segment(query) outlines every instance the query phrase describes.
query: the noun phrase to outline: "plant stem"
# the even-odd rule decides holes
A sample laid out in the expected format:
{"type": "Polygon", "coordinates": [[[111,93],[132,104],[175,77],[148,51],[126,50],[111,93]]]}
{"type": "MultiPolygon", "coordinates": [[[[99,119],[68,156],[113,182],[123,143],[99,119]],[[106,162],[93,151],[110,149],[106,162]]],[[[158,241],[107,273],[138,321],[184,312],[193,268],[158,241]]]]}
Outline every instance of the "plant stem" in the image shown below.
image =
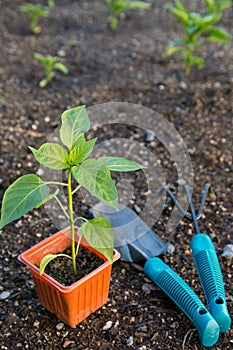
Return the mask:
{"type": "Polygon", "coordinates": [[[189,76],[191,68],[191,66],[190,62],[187,61],[186,63],[185,72],[185,76],[189,76]]]}
{"type": "Polygon", "coordinates": [[[71,167],[68,171],[68,197],[69,215],[70,224],[71,236],[71,242],[72,260],[72,264],[74,273],[78,272],[77,271],[76,262],[75,240],[74,224],[73,211],[73,204],[72,191],[72,187],[71,182],[72,176],[71,167]]]}
{"type": "Polygon", "coordinates": [[[55,185],[68,186],[68,184],[60,182],[47,181],[45,182],[47,185],[52,184],[50,185],[55,185]]]}
{"type": "Polygon", "coordinates": [[[76,193],[79,189],[81,186],[82,185],[78,185],[72,192],[72,194],[76,193]]]}
{"type": "Polygon", "coordinates": [[[88,219],[87,219],[83,217],[76,217],[74,220],[75,223],[77,220],[82,220],[86,222],[88,222],[88,219]]]}
{"type": "Polygon", "coordinates": [[[79,247],[81,242],[82,234],[79,238],[76,249],[76,257],[78,255],[79,247]]]}
{"type": "Polygon", "coordinates": [[[68,219],[69,221],[70,219],[70,218],[63,205],[57,196],[54,196],[54,197],[62,210],[64,214],[68,219]]]}
{"type": "Polygon", "coordinates": [[[191,61],[192,51],[189,47],[186,51],[186,63],[185,72],[185,76],[189,76],[191,68],[191,61]]]}

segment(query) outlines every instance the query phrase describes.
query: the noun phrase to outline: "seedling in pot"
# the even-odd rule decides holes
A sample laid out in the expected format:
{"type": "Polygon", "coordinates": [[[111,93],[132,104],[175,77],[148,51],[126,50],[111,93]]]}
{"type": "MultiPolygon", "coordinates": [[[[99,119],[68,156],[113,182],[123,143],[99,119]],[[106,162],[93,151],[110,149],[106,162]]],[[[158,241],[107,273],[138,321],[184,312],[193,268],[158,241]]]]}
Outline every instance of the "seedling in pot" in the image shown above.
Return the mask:
{"type": "Polygon", "coordinates": [[[167,9],[173,14],[184,27],[184,38],[177,38],[174,43],[168,46],[164,53],[166,57],[176,53],[179,53],[185,63],[185,73],[187,77],[190,73],[191,66],[197,65],[201,70],[205,65],[205,61],[199,53],[202,46],[206,43],[230,43],[231,35],[224,29],[215,25],[218,23],[222,16],[225,9],[231,6],[232,2],[228,0],[219,1],[209,0],[205,0],[207,8],[204,14],[189,11],[181,2],[180,0],[176,0],[175,3],[176,7],[171,5],[167,5],[167,9]]]}
{"type": "Polygon", "coordinates": [[[59,57],[57,56],[45,56],[39,53],[35,53],[34,56],[35,59],[43,65],[45,72],[45,78],[44,78],[39,82],[39,86],[42,88],[44,88],[47,84],[51,82],[54,77],[55,77],[56,73],[55,71],[59,71],[65,74],[68,74],[68,70],[66,66],[60,62],[59,61],[59,57]]]}
{"type": "Polygon", "coordinates": [[[0,225],[0,229],[9,223],[19,218],[29,211],[51,200],[55,200],[68,220],[69,220],[71,236],[71,256],[62,253],[56,254],[49,254],[44,257],[40,264],[40,272],[42,275],[48,263],[59,256],[63,256],[72,260],[72,264],[74,273],[77,271],[76,260],[82,236],[86,239],[87,243],[105,256],[108,261],[113,262],[113,253],[114,237],[113,232],[109,223],[105,218],[95,218],[89,220],[80,216],[75,216],[73,209],[73,197],[76,192],[84,187],[93,196],[116,209],[118,209],[118,196],[116,187],[111,175],[111,171],[124,171],[122,172],[134,171],[145,167],[132,161],[119,157],[109,157],[105,156],[98,159],[89,158],[94,148],[97,138],[87,141],[84,134],[90,129],[90,121],[85,106],[81,106],[67,110],[63,113],[61,118],[62,124],[60,130],[60,140],[63,145],[56,143],[49,142],[42,144],[39,149],[29,147],[37,161],[44,166],[57,171],[66,171],[67,181],[65,182],[44,181],[37,174],[31,174],[23,175],[10,185],[3,196],[0,225]],[[59,198],[59,192],[60,188],[65,188],[67,195],[67,210],[59,198]],[[78,242],[76,242],[75,231],[75,224],[77,221],[82,222],[78,232],[78,242]],[[73,185],[72,179],[76,180],[76,186],[73,185]]]}
{"type": "Polygon", "coordinates": [[[131,10],[149,9],[151,6],[150,4],[142,1],[122,0],[105,0],[106,6],[110,10],[112,14],[109,17],[109,22],[112,29],[112,30],[116,31],[118,28],[118,19],[119,17],[124,11],[131,10]]]}
{"type": "Polygon", "coordinates": [[[21,6],[20,7],[21,12],[26,13],[30,21],[30,28],[33,34],[38,34],[41,32],[41,28],[38,24],[40,17],[48,17],[49,15],[49,11],[43,5],[39,4],[32,4],[28,3],[21,6]]]}

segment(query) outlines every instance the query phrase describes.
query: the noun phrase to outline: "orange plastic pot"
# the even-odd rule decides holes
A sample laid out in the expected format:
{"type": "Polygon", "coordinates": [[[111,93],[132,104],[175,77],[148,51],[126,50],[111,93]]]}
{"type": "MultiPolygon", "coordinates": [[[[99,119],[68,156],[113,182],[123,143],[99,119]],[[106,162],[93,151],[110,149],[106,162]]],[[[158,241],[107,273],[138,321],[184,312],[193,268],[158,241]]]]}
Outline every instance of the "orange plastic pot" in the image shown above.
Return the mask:
{"type": "MultiPolygon", "coordinates": [[[[106,303],[109,290],[112,265],[104,256],[87,244],[83,238],[81,241],[81,246],[85,246],[85,248],[93,252],[104,260],[104,263],[99,267],[78,281],[69,286],[65,286],[58,282],[52,277],[45,273],[41,277],[38,266],[43,257],[48,254],[55,254],[63,252],[71,244],[70,233],[70,229],[68,228],[58,232],[42,241],[26,251],[19,255],[18,259],[29,267],[31,273],[34,281],[36,290],[41,304],[49,311],[55,314],[58,318],[71,327],[74,327],[88,316],[106,303]]],[[[120,253],[114,249],[114,262],[120,258],[120,253]]],[[[77,234],[79,228],[75,228],[77,234]]]]}

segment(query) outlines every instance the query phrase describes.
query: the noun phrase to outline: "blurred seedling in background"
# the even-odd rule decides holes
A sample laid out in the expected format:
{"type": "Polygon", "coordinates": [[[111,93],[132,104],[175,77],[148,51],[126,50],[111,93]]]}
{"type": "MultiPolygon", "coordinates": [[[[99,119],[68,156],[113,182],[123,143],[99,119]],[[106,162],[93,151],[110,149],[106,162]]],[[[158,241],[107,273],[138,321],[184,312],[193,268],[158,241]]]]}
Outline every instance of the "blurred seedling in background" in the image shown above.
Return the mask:
{"type": "Polygon", "coordinates": [[[54,7],[55,5],[55,4],[54,0],[48,0],[47,2],[49,7],[54,7]]]}
{"type": "Polygon", "coordinates": [[[48,17],[49,15],[49,11],[47,8],[40,4],[33,4],[27,3],[29,4],[24,4],[21,6],[20,7],[20,11],[26,14],[28,17],[30,21],[30,28],[33,34],[38,34],[41,32],[41,28],[38,24],[39,19],[42,17],[48,17]]]}
{"type": "Polygon", "coordinates": [[[180,0],[176,0],[175,3],[176,7],[171,5],[167,5],[166,8],[177,18],[184,28],[184,39],[177,38],[169,47],[168,45],[164,53],[166,57],[176,53],[179,53],[185,63],[185,75],[189,76],[191,67],[195,65],[202,69],[205,65],[205,61],[200,54],[201,46],[206,43],[223,43],[225,44],[230,42],[231,36],[229,32],[222,28],[215,25],[222,18],[223,12],[226,8],[230,7],[232,3],[230,0],[223,0],[219,1],[209,0],[204,0],[206,7],[204,14],[189,11],[181,2],[180,0]]]}
{"type": "Polygon", "coordinates": [[[148,9],[152,6],[150,4],[142,1],[121,0],[105,0],[106,6],[111,12],[112,13],[109,17],[109,22],[112,29],[112,30],[116,31],[118,28],[118,21],[120,14],[128,10],[133,10],[148,9]]]}
{"type": "Polygon", "coordinates": [[[57,56],[45,56],[39,53],[34,53],[34,58],[44,66],[45,72],[45,77],[39,82],[39,86],[42,88],[44,88],[47,84],[51,82],[54,77],[55,77],[56,73],[55,71],[59,71],[65,74],[68,74],[68,70],[66,66],[60,62],[59,61],[59,57],[57,56]]]}

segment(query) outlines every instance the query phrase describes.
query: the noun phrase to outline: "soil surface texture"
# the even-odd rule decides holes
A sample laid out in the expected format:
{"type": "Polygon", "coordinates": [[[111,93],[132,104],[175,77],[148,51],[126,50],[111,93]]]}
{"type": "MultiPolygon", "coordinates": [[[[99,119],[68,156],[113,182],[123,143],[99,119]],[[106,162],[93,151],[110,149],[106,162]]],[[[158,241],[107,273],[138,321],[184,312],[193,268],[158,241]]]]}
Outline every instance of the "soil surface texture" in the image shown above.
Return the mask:
{"type": "MultiPolygon", "coordinates": [[[[22,0],[0,0],[0,202],[7,187],[20,175],[37,172],[39,167],[28,148],[29,144],[38,149],[59,126],[61,113],[69,108],[84,104],[88,107],[111,102],[122,102],[136,104],[157,112],[173,126],[184,142],[191,161],[194,177],[192,197],[197,210],[205,183],[210,183],[211,188],[199,221],[201,232],[209,234],[214,243],[222,270],[229,310],[233,318],[232,258],[223,255],[224,248],[233,243],[232,115],[233,51],[232,45],[206,45],[202,51],[207,66],[200,71],[194,67],[189,77],[184,79],[184,65],[179,56],[164,58],[163,53],[168,43],[182,34],[182,28],[164,8],[165,1],[159,0],[150,0],[152,6],[149,11],[127,12],[119,19],[119,30],[113,33],[108,23],[109,12],[104,6],[104,1],[84,0],[55,0],[55,7],[51,8],[49,17],[40,19],[41,33],[37,35],[31,34],[27,17],[19,10],[22,0]],[[52,82],[42,90],[38,84],[44,76],[43,67],[33,57],[35,52],[59,57],[69,70],[69,74],[58,73],[52,82]]],[[[9,224],[0,231],[1,252],[0,313],[0,349],[30,349],[121,350],[130,349],[141,350],[172,349],[199,350],[204,348],[200,343],[197,331],[192,323],[181,311],[144,273],[142,263],[133,264],[119,260],[113,266],[108,303],[72,330],[41,306],[36,294],[29,270],[16,260],[19,254],[59,229],[47,213],[46,207],[27,213],[22,219],[9,224]]],[[[168,197],[160,214],[151,227],[164,242],[169,244],[169,251],[161,256],[192,288],[206,305],[205,299],[195,267],[190,247],[191,237],[195,234],[193,223],[184,218],[172,231],[165,230],[174,207],[168,197]]],[[[157,136],[160,126],[152,130],[146,125],[139,128],[130,119],[127,125],[112,124],[92,129],[89,137],[98,136],[98,142],[118,138],[140,145],[142,153],[147,149],[154,155],[163,172],[165,182],[175,194],[184,185],[186,178],[178,177],[176,155],[172,156],[157,136]]],[[[149,191],[147,178],[142,170],[134,173],[113,174],[115,180],[120,183],[120,201],[126,195],[132,195],[126,204],[138,214],[143,212],[149,191]]],[[[227,333],[221,334],[213,350],[233,350],[233,327],[227,333]]],[[[81,216],[91,217],[90,205],[86,197],[81,195],[76,198],[76,208],[81,216]]],[[[233,14],[232,9],[227,9],[220,24],[232,33],[233,14]]],[[[200,6],[201,1],[188,2],[194,9],[200,6]]],[[[156,187],[157,177],[149,182],[156,187]]],[[[46,6],[47,1],[40,0],[46,6]]]]}

